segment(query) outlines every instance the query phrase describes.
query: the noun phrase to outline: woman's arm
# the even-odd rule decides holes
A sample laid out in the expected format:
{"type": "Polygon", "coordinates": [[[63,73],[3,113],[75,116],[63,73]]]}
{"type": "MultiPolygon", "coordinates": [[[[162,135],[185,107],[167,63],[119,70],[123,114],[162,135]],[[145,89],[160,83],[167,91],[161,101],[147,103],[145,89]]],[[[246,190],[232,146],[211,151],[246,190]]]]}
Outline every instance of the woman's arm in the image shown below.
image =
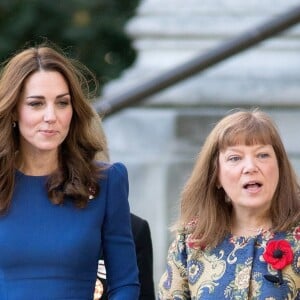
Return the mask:
{"type": "Polygon", "coordinates": [[[128,178],[127,171],[124,165],[120,163],[115,163],[110,168],[108,172],[108,185],[106,199],[106,213],[102,233],[103,252],[107,275],[108,298],[111,300],[133,300],[138,299],[139,293],[139,289],[138,270],[135,250],[130,223],[130,216],[128,198],[128,178]]]}

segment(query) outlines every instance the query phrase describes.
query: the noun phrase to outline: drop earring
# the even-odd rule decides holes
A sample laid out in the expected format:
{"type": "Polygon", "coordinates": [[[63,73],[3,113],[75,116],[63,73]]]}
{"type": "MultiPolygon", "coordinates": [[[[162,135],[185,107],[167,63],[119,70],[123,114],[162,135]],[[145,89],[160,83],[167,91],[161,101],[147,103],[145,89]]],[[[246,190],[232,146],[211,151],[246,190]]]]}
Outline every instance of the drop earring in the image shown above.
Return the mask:
{"type": "Polygon", "coordinates": [[[226,195],[225,196],[225,203],[229,203],[227,204],[231,203],[231,199],[226,195]]]}

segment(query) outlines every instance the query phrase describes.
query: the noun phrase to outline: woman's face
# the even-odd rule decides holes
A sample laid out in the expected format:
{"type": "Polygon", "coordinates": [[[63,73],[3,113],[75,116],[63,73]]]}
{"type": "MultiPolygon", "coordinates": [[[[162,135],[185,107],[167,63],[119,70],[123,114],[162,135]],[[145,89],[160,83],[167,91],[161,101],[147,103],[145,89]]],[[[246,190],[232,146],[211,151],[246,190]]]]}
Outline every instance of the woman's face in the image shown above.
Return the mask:
{"type": "Polygon", "coordinates": [[[28,153],[31,151],[56,151],[65,139],[69,131],[73,111],[69,89],[67,83],[64,78],[59,72],[53,71],[38,71],[29,76],[25,82],[17,107],[17,119],[20,135],[20,146],[23,152],[28,153]]]}
{"type": "Polygon", "coordinates": [[[250,146],[242,145],[234,145],[227,148],[219,153],[219,168],[218,179],[219,183],[223,188],[230,199],[234,209],[237,211],[240,209],[261,209],[264,211],[268,211],[271,205],[272,200],[279,181],[279,169],[276,155],[272,146],[270,145],[254,145],[250,146]]]}

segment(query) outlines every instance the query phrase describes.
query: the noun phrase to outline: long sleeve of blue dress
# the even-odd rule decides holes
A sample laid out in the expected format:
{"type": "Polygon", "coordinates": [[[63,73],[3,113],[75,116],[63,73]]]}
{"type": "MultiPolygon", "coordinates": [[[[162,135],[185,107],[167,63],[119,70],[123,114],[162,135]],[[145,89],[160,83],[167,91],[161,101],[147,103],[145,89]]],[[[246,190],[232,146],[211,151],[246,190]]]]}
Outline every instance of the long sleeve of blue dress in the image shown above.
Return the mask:
{"type": "Polygon", "coordinates": [[[114,174],[109,174],[108,178],[106,196],[106,213],[102,230],[103,240],[103,253],[106,264],[108,291],[109,299],[114,300],[129,300],[138,299],[139,291],[137,288],[139,286],[138,281],[137,262],[135,254],[135,248],[132,236],[129,208],[127,204],[128,194],[128,178],[126,169],[122,164],[118,163],[112,166],[109,172],[114,174]]]}

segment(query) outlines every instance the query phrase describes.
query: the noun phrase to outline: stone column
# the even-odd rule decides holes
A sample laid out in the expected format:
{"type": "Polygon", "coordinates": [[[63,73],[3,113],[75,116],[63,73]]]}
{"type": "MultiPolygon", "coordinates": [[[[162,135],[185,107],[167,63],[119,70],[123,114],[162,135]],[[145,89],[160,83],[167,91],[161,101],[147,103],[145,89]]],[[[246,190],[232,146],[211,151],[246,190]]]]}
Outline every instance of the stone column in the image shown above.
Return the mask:
{"type": "MultiPolygon", "coordinates": [[[[155,262],[154,267],[156,285],[164,270],[167,248],[172,237],[168,228],[178,217],[180,193],[195,160],[204,139],[215,122],[229,110],[235,108],[260,106],[274,116],[296,169],[300,172],[300,143],[296,133],[300,116],[300,47],[300,26],[296,26],[282,34],[212,67],[206,71],[165,90],[146,100],[142,104],[125,110],[104,120],[112,161],[123,161],[128,167],[130,183],[130,202],[132,211],[149,221],[152,232],[155,262]]],[[[134,65],[123,73],[120,79],[111,82],[104,89],[103,97],[112,97],[135,87],[167,70],[171,69],[237,35],[299,4],[299,0],[255,0],[249,1],[227,0],[142,0],[135,17],[127,24],[126,31],[133,39],[138,56],[134,65]]]]}

